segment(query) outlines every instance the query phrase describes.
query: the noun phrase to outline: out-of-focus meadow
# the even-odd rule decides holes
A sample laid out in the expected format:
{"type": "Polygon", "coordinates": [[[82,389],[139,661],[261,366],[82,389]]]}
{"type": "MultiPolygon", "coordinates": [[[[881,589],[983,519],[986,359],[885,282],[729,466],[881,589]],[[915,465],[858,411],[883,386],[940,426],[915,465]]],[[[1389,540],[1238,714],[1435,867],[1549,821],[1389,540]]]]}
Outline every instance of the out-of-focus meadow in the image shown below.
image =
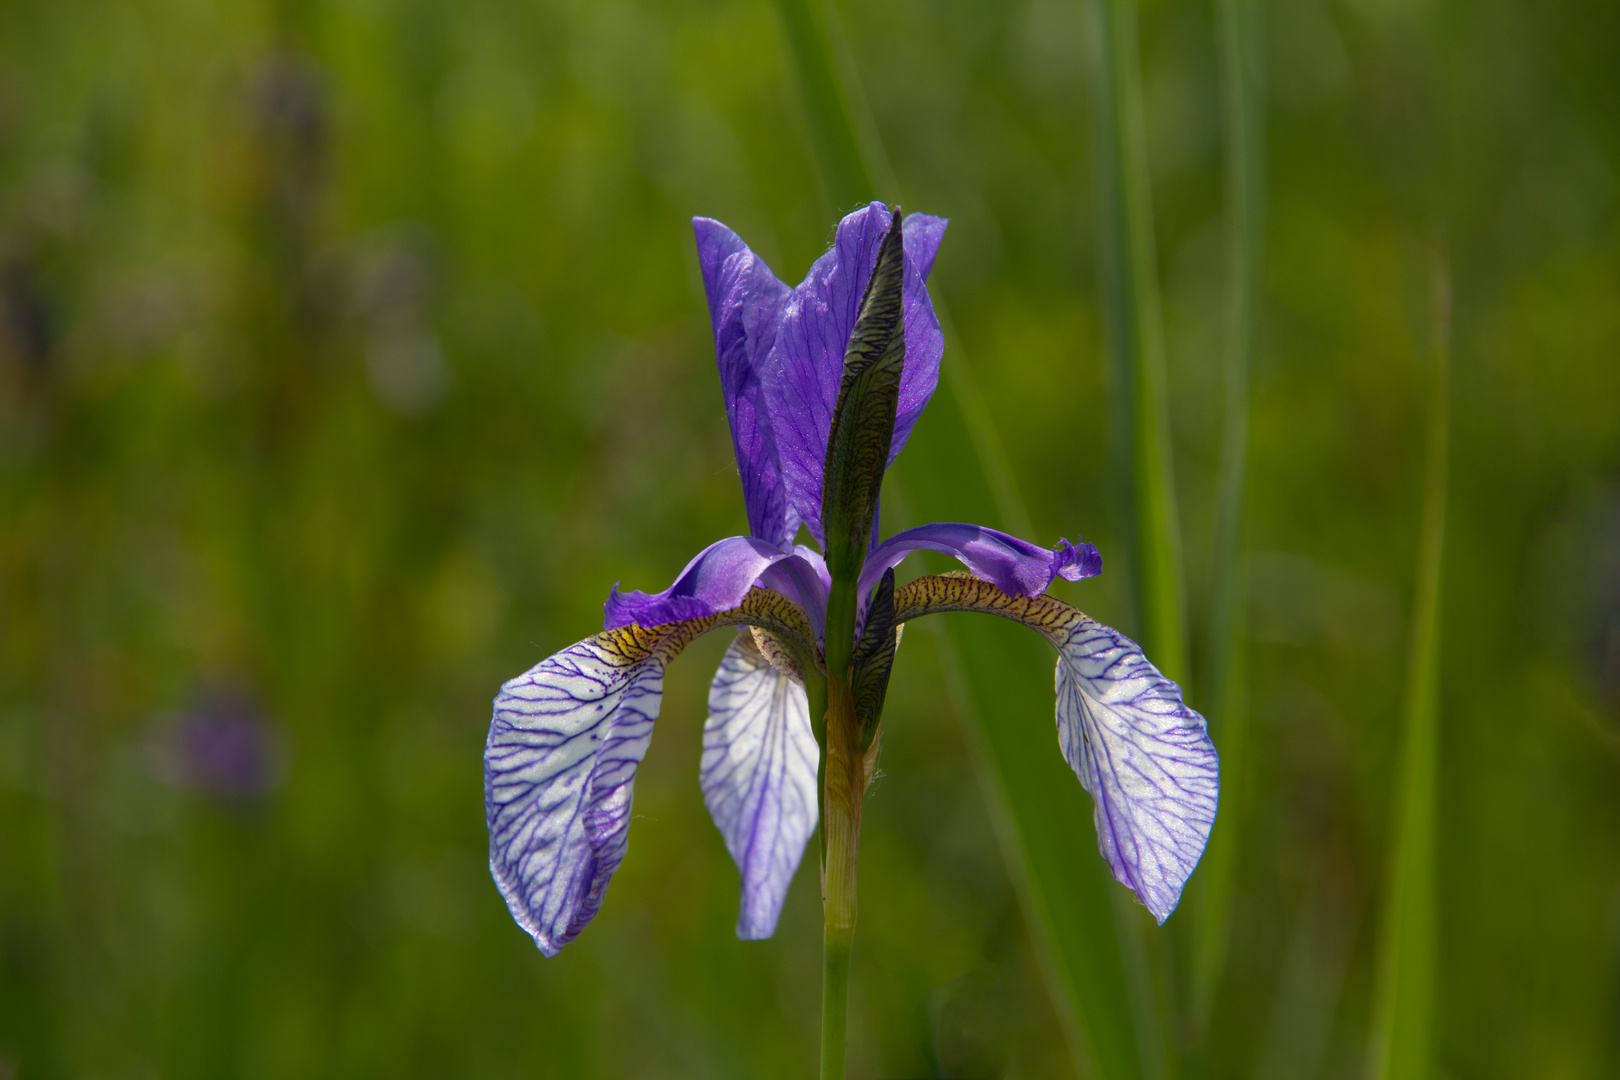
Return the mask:
{"type": "MultiPolygon", "coordinates": [[[[766,0],[353,0],[268,4],[10,0],[0,16],[0,1077],[793,1077],[813,1074],[819,1017],[820,912],[812,854],[770,942],[734,940],[738,879],[696,786],[705,689],[725,641],[706,638],[675,664],[637,792],[629,855],[596,922],[557,959],[544,960],[510,918],[486,870],[480,756],[495,688],[549,653],[598,629],[608,586],[659,589],[707,542],[746,530],[688,218],[722,218],[793,283],[825,246],[839,209],[821,178],[776,6],[766,0]]],[[[1287,0],[1263,10],[1266,225],[1247,511],[1247,750],[1238,833],[1231,942],[1206,1029],[1179,1009],[1200,878],[1164,930],[1148,930],[1134,1005],[1169,1017],[1165,1045],[1139,1041],[1143,1077],[1359,1078],[1368,1054],[1423,484],[1430,253],[1442,235],[1455,286],[1451,461],[1441,632],[1436,1039],[1440,1076],[1582,1078],[1620,1073],[1620,10],[1607,1],[1287,0]]],[[[908,207],[952,218],[933,281],[955,315],[957,359],[977,389],[1038,542],[1084,533],[1112,571],[1059,595],[1135,633],[1123,572],[1131,555],[1111,474],[1094,153],[1094,39],[1085,0],[840,2],[842,34],[908,207]]],[[[889,698],[881,779],[866,809],[851,1015],[852,1076],[1073,1077],[1075,1046],[1014,881],[1020,859],[935,635],[907,635],[889,698]]],[[[1210,0],[1147,0],[1141,11],[1142,75],[1192,627],[1209,605],[1227,283],[1216,25],[1210,0]]],[[[952,507],[964,422],[944,389],[895,469],[908,514],[982,520],[979,506],[952,507]]],[[[1020,692],[982,703],[992,736],[1041,748],[1058,780],[1046,658],[1020,692]]],[[[1074,788],[1072,860],[1097,862],[1088,801],[1074,788]]],[[[1132,910],[1078,932],[1115,941],[1132,910]]]]}

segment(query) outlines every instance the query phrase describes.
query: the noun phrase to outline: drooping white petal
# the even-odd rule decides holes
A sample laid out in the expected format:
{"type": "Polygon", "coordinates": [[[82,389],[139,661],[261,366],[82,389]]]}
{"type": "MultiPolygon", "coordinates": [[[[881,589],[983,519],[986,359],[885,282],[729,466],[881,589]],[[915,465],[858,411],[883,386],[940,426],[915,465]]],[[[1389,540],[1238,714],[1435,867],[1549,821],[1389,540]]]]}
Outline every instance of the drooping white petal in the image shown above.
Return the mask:
{"type": "Polygon", "coordinates": [[[1117,880],[1133,889],[1160,923],[1171,914],[1207,843],[1217,809],[1220,765],[1203,717],[1184,703],[1178,686],[1161,674],[1131,640],[1048,594],[1019,597],[988,581],[961,573],[918,578],[895,593],[896,618],[902,622],[935,612],[975,611],[1011,619],[1040,632],[1058,649],[1056,718],[1061,752],[1093,799],[1099,846],[1117,880]]]}
{"type": "Polygon", "coordinates": [[[772,667],[745,629],[729,646],[709,690],[709,715],[704,728],[700,779],[706,803],[744,879],[736,934],[743,939],[762,939],[773,934],[789,884],[818,821],[816,791],[819,751],[810,724],[808,701],[804,687],[772,667]]]}
{"type": "Polygon", "coordinates": [[[646,752],[661,700],[663,672],[668,659],[690,638],[677,627],[661,634],[631,627],[599,634],[559,652],[503,686],[496,702],[485,753],[485,793],[492,873],[513,914],[547,956],[555,955],[599,910],[608,881],[625,854],[635,771],[646,752]]]}
{"type": "Polygon", "coordinates": [[[1116,631],[1078,612],[1063,637],[1053,637],[1060,653],[1056,671],[1058,737],[1062,753],[1094,800],[1099,845],[1117,880],[1131,887],[1161,924],[1170,915],[1209,838],[1218,802],[1219,764],[1204,718],[1184,704],[1179,688],[1149,662],[1139,647],[1116,631]]]}

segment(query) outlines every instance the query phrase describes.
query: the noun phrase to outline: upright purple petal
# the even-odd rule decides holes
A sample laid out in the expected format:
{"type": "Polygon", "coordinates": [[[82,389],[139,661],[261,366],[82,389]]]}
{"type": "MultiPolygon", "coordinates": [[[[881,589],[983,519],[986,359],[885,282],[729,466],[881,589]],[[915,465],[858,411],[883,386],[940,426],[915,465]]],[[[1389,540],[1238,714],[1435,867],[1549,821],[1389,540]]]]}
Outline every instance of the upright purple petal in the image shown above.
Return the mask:
{"type": "Polygon", "coordinates": [[[772,667],[745,628],[728,648],[710,688],[708,717],[704,727],[700,780],[706,803],[742,876],[742,896],[736,932],[744,940],[768,938],[774,931],[786,893],[817,822],[818,747],[810,725],[808,701],[804,687],[772,667]]]}
{"type": "Polygon", "coordinates": [[[1101,572],[1101,560],[1093,544],[1081,542],[1078,546],[1061,540],[1056,549],[1043,548],[1005,533],[972,524],[936,523],[900,532],[879,545],[870,553],[862,571],[859,595],[865,596],[882,575],[915,550],[930,550],[955,557],[977,575],[1011,596],[1034,596],[1043,593],[1058,574],[1072,581],[1101,572]]]}
{"type": "Polygon", "coordinates": [[[540,950],[550,957],[571,941],[599,910],[608,882],[625,855],[635,772],[646,751],[661,700],[663,670],[671,650],[659,646],[666,636],[633,629],[604,632],[551,656],[525,674],[505,683],[496,699],[485,751],[485,794],[492,874],[518,923],[531,934],[540,950]]]}
{"type": "Polygon", "coordinates": [[[1094,800],[1094,816],[1101,850],[1118,881],[1132,888],[1161,925],[1176,907],[1182,890],[1207,844],[1218,803],[1219,763],[1203,717],[1183,703],[1180,689],[1149,662],[1137,645],[1116,631],[1082,615],[1054,642],[1060,648],[1056,674],[1058,736],[1062,753],[1094,800]]]}
{"type": "Polygon", "coordinates": [[[905,367],[900,388],[896,422],[889,458],[892,465],[936,388],[943,349],[943,333],[925,285],[948,224],[947,219],[920,214],[906,216],[902,227],[906,263],[903,290],[903,315],[906,343],[905,367]]]}
{"type": "MultiPolygon", "coordinates": [[[[884,205],[876,202],[845,217],[839,224],[833,248],[819,258],[783,308],[781,324],[761,374],[787,495],[789,520],[802,520],[819,542],[824,539],[820,519],[822,471],[843,365],[844,353],[891,214],[884,205]]],[[[943,338],[924,284],[947,225],[946,220],[916,213],[906,218],[903,227],[906,268],[903,286],[906,356],[890,462],[896,457],[937,384],[943,338]]]]}
{"type": "Polygon", "coordinates": [[[620,593],[616,584],[604,606],[604,627],[609,630],[632,624],[649,627],[682,620],[702,617],[737,606],[766,569],[775,563],[792,556],[793,552],[753,537],[731,537],[712,544],[692,560],[668,589],[654,595],[638,591],[620,593]]]}
{"type": "Polygon", "coordinates": [[[788,524],[786,495],[777,460],[777,452],[759,373],[775,339],[785,304],[791,292],[731,229],[710,218],[693,218],[700,264],[710,307],[722,391],[752,535],[778,544],[790,542],[797,523],[788,524]]]}

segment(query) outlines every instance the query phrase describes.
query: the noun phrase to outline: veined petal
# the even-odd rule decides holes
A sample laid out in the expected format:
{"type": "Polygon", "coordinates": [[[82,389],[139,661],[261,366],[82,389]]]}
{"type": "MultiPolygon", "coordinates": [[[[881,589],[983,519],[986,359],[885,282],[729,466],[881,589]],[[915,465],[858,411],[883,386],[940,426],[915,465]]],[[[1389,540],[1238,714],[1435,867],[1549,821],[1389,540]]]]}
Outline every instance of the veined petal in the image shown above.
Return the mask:
{"type": "Polygon", "coordinates": [[[491,871],[516,920],[547,955],[555,955],[599,911],[609,879],[625,854],[635,771],[647,749],[661,700],[663,672],[668,662],[698,635],[721,626],[745,625],[763,630],[796,655],[812,654],[812,632],[803,612],[779,593],[755,588],[736,607],[702,618],[647,628],[631,626],[605,631],[547,658],[528,672],[506,683],[497,696],[485,750],[485,792],[491,871]]]}
{"type": "Polygon", "coordinates": [[[1070,626],[1060,645],[1056,679],[1059,742],[1065,758],[1094,799],[1099,845],[1116,878],[1133,889],[1161,924],[1171,914],[1207,843],[1218,803],[1219,763],[1203,717],[1184,704],[1179,688],[1152,665],[1137,645],[1118,632],[1083,615],[1070,626]]]}
{"type": "Polygon", "coordinates": [[[792,556],[792,552],[754,537],[731,537],[712,544],[694,557],[668,589],[654,595],[636,591],[621,594],[615,584],[604,606],[604,627],[609,630],[632,624],[648,627],[710,615],[738,605],[766,569],[778,562],[792,556]]]}
{"type": "Polygon", "coordinates": [[[742,876],[742,897],[736,931],[741,940],[765,939],[773,934],[789,885],[817,823],[816,786],[820,753],[810,724],[808,701],[803,686],[778,672],[760,652],[751,633],[744,631],[736,637],[724,656],[710,688],[700,776],[705,801],[742,876]]]}
{"type": "MultiPolygon", "coordinates": [[[[784,306],[780,327],[761,374],[787,495],[789,520],[804,522],[818,541],[824,539],[820,519],[823,465],[849,337],[855,324],[860,303],[890,221],[890,212],[876,201],[841,220],[833,248],[818,260],[784,306]]],[[[943,337],[924,283],[948,224],[944,219],[913,213],[903,220],[904,267],[903,296],[906,360],[900,384],[896,424],[888,458],[892,462],[936,387],[943,337]]]]}
{"type": "Polygon", "coordinates": [[[903,221],[903,236],[906,264],[906,276],[903,288],[904,320],[906,343],[906,368],[901,382],[896,422],[888,460],[893,463],[936,388],[943,349],[943,334],[925,284],[930,273],[948,225],[948,219],[922,214],[910,214],[903,221]]]}
{"type": "Polygon", "coordinates": [[[693,218],[700,264],[709,302],[722,391],[752,535],[782,545],[792,539],[775,443],[759,373],[776,337],[785,303],[792,292],[733,231],[712,218],[693,218]]]}
{"type": "Polygon", "coordinates": [[[556,955],[599,911],[608,882],[625,855],[635,772],[647,749],[659,709],[665,665],[693,635],[689,624],[675,624],[655,630],[627,627],[598,634],[546,659],[528,672],[504,684],[496,702],[485,753],[485,792],[491,871],[514,916],[547,956],[556,955]]]}
{"type": "Polygon", "coordinates": [[[1051,596],[1021,597],[1007,594],[990,583],[964,575],[920,578],[896,593],[896,618],[904,620],[939,611],[968,610],[1000,615],[1040,631],[1058,649],[1056,713],[1060,750],[1093,799],[1099,845],[1117,880],[1132,888],[1160,923],[1170,915],[1207,842],[1218,803],[1219,763],[1203,717],[1186,705],[1176,684],[1164,677],[1129,639],[1051,596]]]}
{"type": "Polygon", "coordinates": [[[1045,592],[1056,575],[1075,580],[1101,573],[1101,558],[1093,544],[1082,542],[1077,545],[1062,540],[1055,549],[1046,549],[997,530],[969,524],[937,523],[910,529],[890,537],[869,554],[862,571],[858,595],[866,596],[885,571],[899,564],[911,551],[930,550],[956,557],[975,574],[1012,596],[1034,596],[1045,592]]]}

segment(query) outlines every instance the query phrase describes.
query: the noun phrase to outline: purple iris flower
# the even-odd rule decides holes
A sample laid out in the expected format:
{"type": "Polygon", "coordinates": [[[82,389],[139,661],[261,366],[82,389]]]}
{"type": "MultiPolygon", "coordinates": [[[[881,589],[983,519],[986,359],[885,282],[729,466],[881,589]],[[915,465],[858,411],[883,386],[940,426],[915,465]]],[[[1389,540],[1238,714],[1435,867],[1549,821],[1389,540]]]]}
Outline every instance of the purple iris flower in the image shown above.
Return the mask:
{"type": "MultiPolygon", "coordinates": [[[[700,776],[705,802],[743,876],[738,937],[768,938],[817,819],[818,746],[804,683],[809,666],[824,670],[830,577],[823,553],[823,475],[848,345],[891,220],[890,210],[876,202],[843,218],[832,246],[797,287],[786,286],[728,227],[706,217],[693,220],[750,532],[706,547],[661,593],[610,592],[602,632],[558,653],[501,687],[484,756],[492,872],[515,917],[548,956],[574,938],[599,909],[609,880],[625,854],[634,777],[659,710],[664,665],[697,635],[721,626],[741,626],[711,685],[700,776]],[[817,546],[795,543],[802,526],[817,546]]],[[[895,624],[938,611],[977,610],[1021,621],[1057,646],[1057,721],[1060,749],[1094,800],[1099,844],[1117,879],[1133,889],[1161,923],[1170,914],[1205,845],[1217,806],[1218,762],[1203,719],[1131,641],[1044,592],[1057,576],[1073,581],[1101,573],[1101,559],[1093,544],[1062,541],[1049,549],[983,526],[943,522],[872,540],[857,585],[857,637],[878,586],[894,589],[888,571],[917,549],[941,552],[960,560],[968,573],[921,578],[892,593],[895,624]]],[[[904,357],[888,463],[892,465],[937,385],[943,338],[925,284],[946,228],[946,220],[916,213],[903,218],[902,314],[904,357]]]]}

